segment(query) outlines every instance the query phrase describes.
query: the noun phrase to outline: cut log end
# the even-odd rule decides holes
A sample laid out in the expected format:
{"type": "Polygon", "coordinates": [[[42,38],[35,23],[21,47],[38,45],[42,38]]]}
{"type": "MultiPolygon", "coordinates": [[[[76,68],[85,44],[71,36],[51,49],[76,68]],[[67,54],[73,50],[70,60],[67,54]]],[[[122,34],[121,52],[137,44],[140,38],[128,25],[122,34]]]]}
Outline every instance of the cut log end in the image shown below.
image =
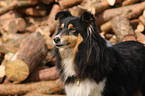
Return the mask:
{"type": "Polygon", "coordinates": [[[27,64],[21,60],[15,59],[17,60],[12,61],[8,61],[5,65],[6,68],[5,69],[6,76],[10,79],[8,80],[17,81],[22,81],[26,79],[28,77],[29,73],[29,68],[27,64]]]}
{"type": "Polygon", "coordinates": [[[117,0],[107,0],[110,6],[114,6],[116,1],[117,0]]]}

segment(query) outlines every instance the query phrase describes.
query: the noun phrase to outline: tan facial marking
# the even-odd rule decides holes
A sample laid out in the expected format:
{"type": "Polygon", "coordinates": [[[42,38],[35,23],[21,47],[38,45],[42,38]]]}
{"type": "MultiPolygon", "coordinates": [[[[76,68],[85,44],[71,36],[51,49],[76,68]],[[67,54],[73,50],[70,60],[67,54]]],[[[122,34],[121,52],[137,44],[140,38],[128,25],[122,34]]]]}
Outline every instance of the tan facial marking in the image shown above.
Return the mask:
{"type": "Polygon", "coordinates": [[[62,24],[61,26],[62,30],[64,28],[64,24],[62,24]]]}
{"type": "Polygon", "coordinates": [[[71,28],[73,28],[73,25],[71,24],[68,25],[68,30],[71,28]]]}

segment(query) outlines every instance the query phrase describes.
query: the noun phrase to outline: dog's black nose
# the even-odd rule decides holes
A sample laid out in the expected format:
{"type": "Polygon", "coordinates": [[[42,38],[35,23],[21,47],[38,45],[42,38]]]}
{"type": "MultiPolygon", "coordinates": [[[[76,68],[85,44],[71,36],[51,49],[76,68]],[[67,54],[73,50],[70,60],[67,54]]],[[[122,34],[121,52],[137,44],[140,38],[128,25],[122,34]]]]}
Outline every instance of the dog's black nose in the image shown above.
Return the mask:
{"type": "Polygon", "coordinates": [[[59,37],[55,37],[54,40],[55,43],[59,43],[60,42],[60,38],[59,37]]]}

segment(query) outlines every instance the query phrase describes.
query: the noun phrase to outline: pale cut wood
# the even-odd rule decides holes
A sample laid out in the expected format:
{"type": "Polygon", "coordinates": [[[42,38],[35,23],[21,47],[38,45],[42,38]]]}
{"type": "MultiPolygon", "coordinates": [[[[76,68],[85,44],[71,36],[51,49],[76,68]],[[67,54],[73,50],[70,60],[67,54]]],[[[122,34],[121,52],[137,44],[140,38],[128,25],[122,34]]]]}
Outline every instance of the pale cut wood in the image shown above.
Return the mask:
{"type": "Polygon", "coordinates": [[[17,95],[15,94],[19,95],[23,95],[28,93],[31,92],[35,91],[36,92],[40,94],[53,94],[57,93],[56,94],[62,91],[63,91],[63,85],[61,81],[60,80],[59,78],[58,80],[52,81],[45,81],[32,83],[22,84],[1,84],[0,87],[1,92],[0,90],[0,95],[17,95]]]}
{"type": "Polygon", "coordinates": [[[32,72],[40,63],[45,57],[47,55],[47,51],[48,51],[46,46],[45,41],[40,33],[37,33],[36,37],[32,38],[31,37],[23,43],[21,45],[18,50],[15,54],[11,59],[10,61],[6,62],[6,75],[10,80],[15,81],[22,81],[26,79],[31,72],[32,74],[32,72]]]}
{"type": "Polygon", "coordinates": [[[1,8],[0,9],[0,15],[1,15],[9,11],[10,10],[16,9],[16,8],[30,5],[34,5],[39,1],[37,0],[16,0],[18,1],[15,0],[8,5],[9,6],[5,6],[1,8]]]}
{"type": "Polygon", "coordinates": [[[112,21],[109,21],[105,23],[100,26],[101,31],[106,32],[106,33],[112,31],[111,22],[112,21]]]}
{"type": "Polygon", "coordinates": [[[111,24],[112,22],[112,28],[114,32],[116,35],[118,42],[130,40],[135,40],[136,38],[135,32],[134,31],[130,24],[128,19],[122,16],[117,16],[113,18],[111,24]]]}
{"type": "MultiPolygon", "coordinates": [[[[3,29],[5,33],[16,33],[17,31],[17,25],[15,21],[16,20],[12,20],[8,21],[3,27],[2,25],[2,31],[3,29]]],[[[2,34],[4,34],[3,32],[2,34]]]]}
{"type": "Polygon", "coordinates": [[[117,0],[107,0],[107,2],[108,2],[110,6],[114,6],[116,1],[117,0]]]}
{"type": "Polygon", "coordinates": [[[143,12],[143,16],[145,17],[145,9],[143,12]]]}
{"type": "Polygon", "coordinates": [[[4,77],[5,75],[5,66],[4,65],[0,65],[0,78],[4,77]]]}
{"type": "Polygon", "coordinates": [[[6,65],[5,73],[6,71],[6,75],[8,78],[9,79],[13,81],[22,81],[26,79],[28,77],[29,73],[29,68],[27,64],[21,60],[17,59],[13,61],[6,62],[5,67],[6,65]]]}
{"type": "Polygon", "coordinates": [[[136,32],[137,40],[142,43],[145,44],[145,35],[144,34],[140,32],[136,32]]]}

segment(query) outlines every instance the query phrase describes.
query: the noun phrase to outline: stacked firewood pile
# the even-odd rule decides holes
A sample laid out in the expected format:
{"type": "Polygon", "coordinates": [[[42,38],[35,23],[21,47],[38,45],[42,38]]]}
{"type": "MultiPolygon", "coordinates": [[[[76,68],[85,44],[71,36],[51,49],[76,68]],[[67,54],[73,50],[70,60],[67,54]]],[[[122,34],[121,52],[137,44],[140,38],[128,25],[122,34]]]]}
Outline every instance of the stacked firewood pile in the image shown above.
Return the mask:
{"type": "Polygon", "coordinates": [[[1,0],[0,3],[0,96],[61,96],[65,96],[63,84],[59,77],[59,73],[55,66],[55,58],[52,58],[51,53],[53,46],[53,38],[56,34],[57,30],[56,31],[58,21],[54,20],[56,13],[62,10],[69,10],[72,14],[76,16],[80,16],[84,11],[89,11],[94,14],[96,18],[96,22],[97,26],[100,30],[100,35],[109,41],[113,44],[120,42],[129,40],[133,40],[138,41],[145,44],[145,0],[1,0]]]}

